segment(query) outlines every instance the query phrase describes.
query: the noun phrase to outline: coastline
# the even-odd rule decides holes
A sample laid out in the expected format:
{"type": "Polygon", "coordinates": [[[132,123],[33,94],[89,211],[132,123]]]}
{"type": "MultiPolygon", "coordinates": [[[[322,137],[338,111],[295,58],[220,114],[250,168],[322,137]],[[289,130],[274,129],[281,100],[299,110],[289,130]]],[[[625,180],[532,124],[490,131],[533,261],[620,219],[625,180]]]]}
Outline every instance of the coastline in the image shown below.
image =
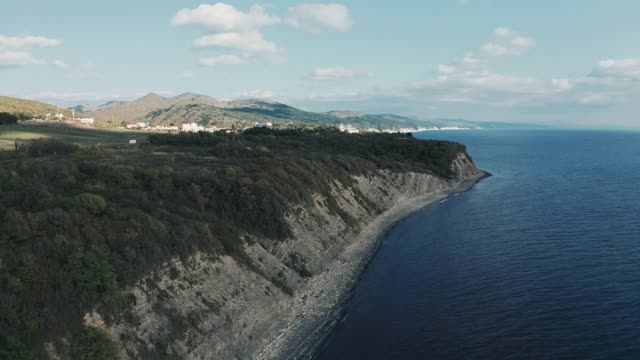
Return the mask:
{"type": "Polygon", "coordinates": [[[414,213],[459,193],[471,190],[477,183],[492,174],[480,170],[475,176],[456,183],[451,187],[437,192],[429,193],[410,199],[382,213],[357,234],[356,238],[337,260],[333,268],[315,276],[313,280],[297,294],[285,321],[287,326],[255,355],[254,359],[312,359],[340,319],[340,315],[344,304],[349,299],[354,288],[359,281],[364,271],[375,255],[387,232],[404,219],[414,213]]]}

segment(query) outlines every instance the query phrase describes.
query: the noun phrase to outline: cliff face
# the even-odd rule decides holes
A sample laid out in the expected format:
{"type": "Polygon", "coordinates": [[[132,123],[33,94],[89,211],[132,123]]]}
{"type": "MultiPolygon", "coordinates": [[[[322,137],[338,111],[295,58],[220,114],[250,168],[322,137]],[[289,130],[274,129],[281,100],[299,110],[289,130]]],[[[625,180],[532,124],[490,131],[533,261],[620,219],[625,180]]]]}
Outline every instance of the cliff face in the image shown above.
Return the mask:
{"type": "MultiPolygon", "coordinates": [[[[354,178],[354,182],[348,186],[336,181],[331,188],[331,194],[315,194],[314,203],[294,206],[287,216],[293,235],[288,241],[278,242],[267,239],[247,237],[246,257],[241,263],[228,256],[215,257],[201,253],[196,254],[186,261],[175,259],[165,263],[136,284],[130,291],[135,300],[131,313],[105,328],[117,343],[125,359],[152,358],[219,359],[248,358],[282,358],[311,346],[305,339],[319,336],[319,330],[330,326],[329,310],[341,302],[369,257],[375,251],[378,235],[394,221],[429,203],[461,190],[483,176],[466,154],[460,153],[452,165],[456,180],[447,180],[425,174],[382,171],[373,176],[354,178]],[[337,216],[336,207],[342,216],[337,216]]],[[[96,313],[86,317],[86,323],[92,326],[105,327],[96,313]]]]}

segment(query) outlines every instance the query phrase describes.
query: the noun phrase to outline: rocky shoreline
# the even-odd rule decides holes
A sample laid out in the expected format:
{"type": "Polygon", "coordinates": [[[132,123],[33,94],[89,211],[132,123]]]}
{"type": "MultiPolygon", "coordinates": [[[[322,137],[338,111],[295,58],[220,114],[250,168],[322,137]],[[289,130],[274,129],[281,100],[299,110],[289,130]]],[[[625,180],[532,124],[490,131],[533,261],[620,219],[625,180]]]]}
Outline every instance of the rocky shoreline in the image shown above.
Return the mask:
{"type": "Polygon", "coordinates": [[[332,267],[317,275],[303,288],[299,289],[287,314],[286,325],[264,347],[254,354],[254,359],[312,359],[316,351],[339,320],[343,305],[350,295],[352,290],[359,280],[362,273],[375,254],[385,234],[395,224],[413,213],[458,193],[470,190],[477,182],[491,175],[479,170],[477,173],[451,184],[449,188],[432,192],[409,199],[387,210],[368,224],[344,250],[332,267]]]}

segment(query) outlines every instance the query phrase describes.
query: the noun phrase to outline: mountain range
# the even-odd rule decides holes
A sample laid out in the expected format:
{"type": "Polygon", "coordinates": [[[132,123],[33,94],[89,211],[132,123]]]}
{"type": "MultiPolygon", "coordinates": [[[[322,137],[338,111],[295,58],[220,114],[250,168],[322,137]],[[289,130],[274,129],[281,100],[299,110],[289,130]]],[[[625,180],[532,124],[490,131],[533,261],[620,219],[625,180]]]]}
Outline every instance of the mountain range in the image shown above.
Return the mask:
{"type": "MultiPolygon", "coordinates": [[[[184,123],[195,123],[205,126],[230,127],[242,128],[253,126],[257,123],[270,123],[278,127],[323,126],[338,126],[342,124],[357,129],[395,130],[445,128],[480,128],[523,127],[517,124],[478,122],[461,119],[447,119],[416,116],[403,116],[391,114],[367,114],[351,111],[309,112],[282,103],[259,99],[224,101],[209,96],[191,93],[186,93],[173,97],[165,97],[151,93],[133,101],[111,101],[101,105],[80,105],[66,110],[65,115],[72,109],[86,117],[93,117],[100,126],[118,126],[131,122],[148,122],[151,126],[162,125],[180,125],[184,123]]],[[[35,101],[4,97],[0,97],[0,112],[35,114],[34,117],[55,111],[55,106],[35,101]]]]}
{"type": "Polygon", "coordinates": [[[359,129],[373,129],[382,130],[455,127],[468,128],[477,128],[489,125],[463,120],[436,119],[412,116],[402,116],[390,114],[366,114],[350,111],[333,111],[322,113],[305,111],[282,103],[260,99],[224,101],[208,96],[191,93],[187,93],[174,97],[165,97],[152,93],[139,99],[128,102],[110,102],[94,108],[87,107],[87,116],[95,117],[98,121],[118,125],[125,122],[140,121],[148,122],[151,126],[160,125],[177,125],[194,122],[206,126],[229,127],[234,126],[240,128],[266,122],[282,127],[291,126],[337,126],[344,124],[359,129]]]}

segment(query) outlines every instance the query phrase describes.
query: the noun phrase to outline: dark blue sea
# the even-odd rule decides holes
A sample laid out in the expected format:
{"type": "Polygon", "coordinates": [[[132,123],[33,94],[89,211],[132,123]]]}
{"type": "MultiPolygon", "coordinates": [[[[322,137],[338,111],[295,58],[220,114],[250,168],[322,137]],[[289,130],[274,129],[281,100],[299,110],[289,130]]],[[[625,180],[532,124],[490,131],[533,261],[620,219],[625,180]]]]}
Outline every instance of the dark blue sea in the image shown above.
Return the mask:
{"type": "Polygon", "coordinates": [[[343,319],[320,350],[316,358],[324,360],[347,359],[640,359],[640,133],[544,130],[478,131],[422,132],[417,137],[452,140],[466,144],[477,165],[493,174],[470,191],[416,213],[398,224],[387,233],[378,252],[366,270],[345,307],[343,319]]]}

